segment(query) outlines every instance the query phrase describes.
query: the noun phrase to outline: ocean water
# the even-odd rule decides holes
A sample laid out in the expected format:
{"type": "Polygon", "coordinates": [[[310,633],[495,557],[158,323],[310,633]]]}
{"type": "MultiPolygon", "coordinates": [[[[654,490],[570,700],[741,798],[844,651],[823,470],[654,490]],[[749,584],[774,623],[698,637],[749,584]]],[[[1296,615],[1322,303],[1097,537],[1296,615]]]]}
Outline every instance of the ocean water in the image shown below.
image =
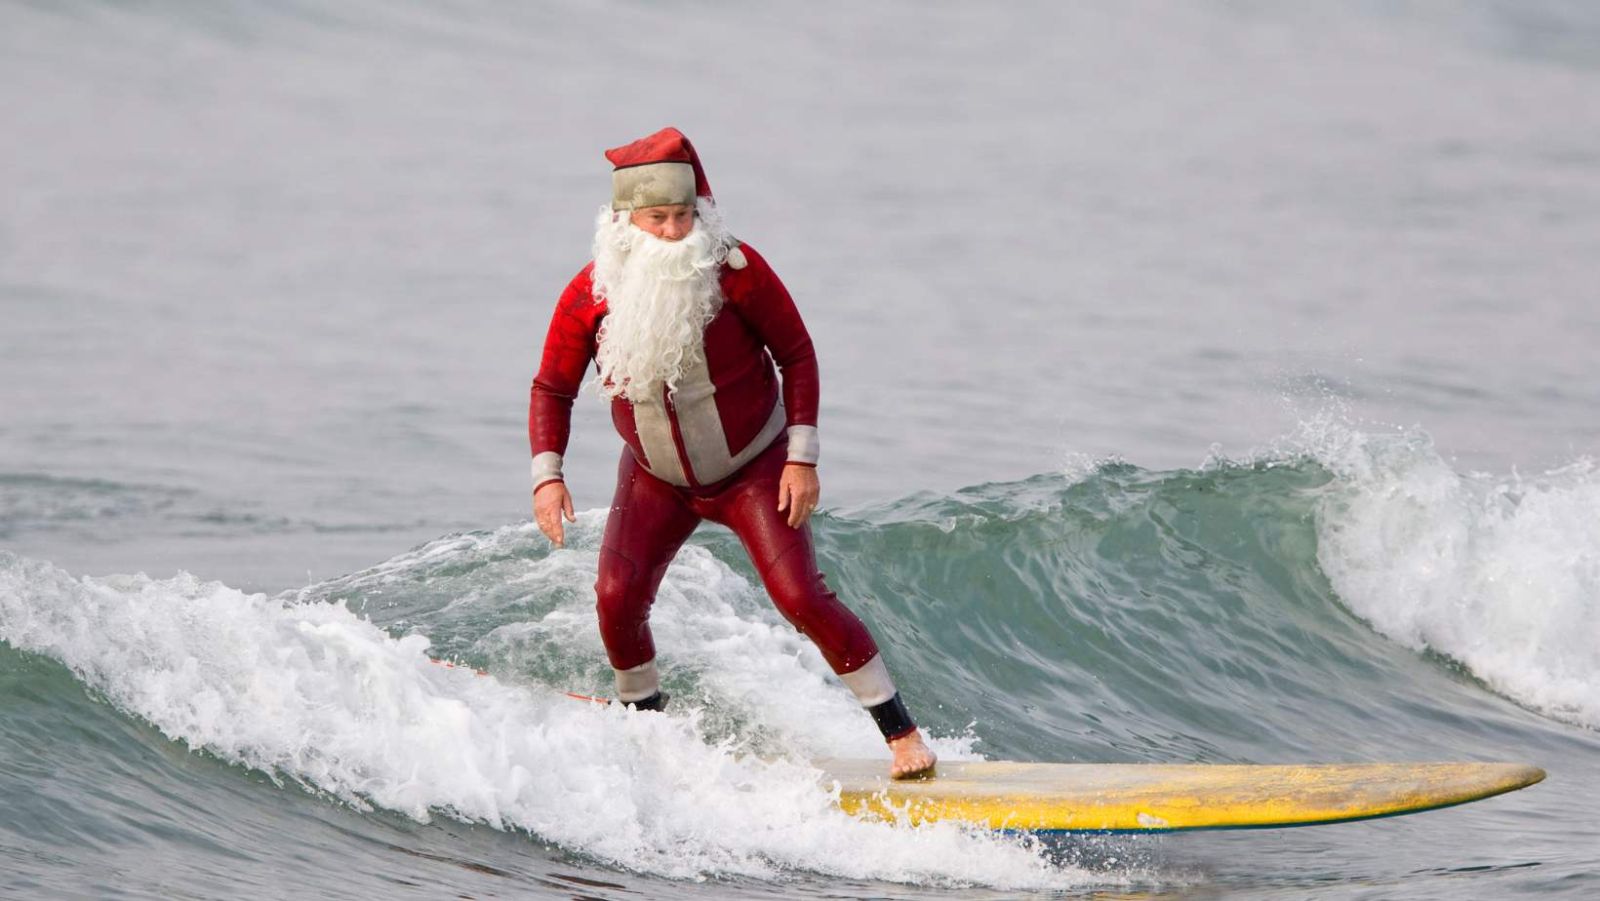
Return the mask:
{"type": "Polygon", "coordinates": [[[1600,12],[1585,2],[1066,4],[375,3],[0,2],[0,897],[547,897],[551,898],[1592,897],[1600,890],[1600,434],[1600,148],[1600,12]],[[585,259],[591,219],[609,184],[600,151],[671,122],[695,139],[731,225],[770,259],[800,303],[821,354],[824,507],[815,524],[823,570],[875,632],[909,701],[946,758],[1153,762],[1517,760],[1545,767],[1546,783],[1465,807],[1384,821],[1262,832],[1032,838],[858,821],[834,811],[811,758],[886,755],[867,718],[766,601],[732,534],[706,526],[670,569],[653,617],[674,711],[654,718],[573,703],[561,693],[607,691],[590,587],[619,443],[598,400],[580,401],[567,471],[581,512],[567,548],[553,551],[528,522],[525,398],[555,294],[585,259]]]}

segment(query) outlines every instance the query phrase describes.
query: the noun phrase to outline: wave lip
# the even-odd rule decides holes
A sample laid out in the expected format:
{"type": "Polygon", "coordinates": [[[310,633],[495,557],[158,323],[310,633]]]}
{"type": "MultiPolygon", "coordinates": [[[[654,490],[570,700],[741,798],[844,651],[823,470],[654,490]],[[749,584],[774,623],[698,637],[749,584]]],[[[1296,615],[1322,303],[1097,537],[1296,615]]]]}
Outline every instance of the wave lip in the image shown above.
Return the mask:
{"type": "Polygon", "coordinates": [[[1500,477],[1455,473],[1422,433],[1375,437],[1335,427],[1307,442],[1307,452],[1336,476],[1318,509],[1318,561],[1340,599],[1378,631],[1413,648],[1427,648],[1456,660],[1495,690],[1547,716],[1600,730],[1600,469],[1589,459],[1533,476],[1500,477]]]}

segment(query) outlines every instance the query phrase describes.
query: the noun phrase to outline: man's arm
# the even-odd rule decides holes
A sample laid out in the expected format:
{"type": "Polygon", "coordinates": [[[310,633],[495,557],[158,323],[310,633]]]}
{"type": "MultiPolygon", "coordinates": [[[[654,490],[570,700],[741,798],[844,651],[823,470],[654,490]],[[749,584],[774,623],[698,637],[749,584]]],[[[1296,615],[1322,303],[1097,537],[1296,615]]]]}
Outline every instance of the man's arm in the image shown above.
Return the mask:
{"type": "Polygon", "coordinates": [[[791,295],[764,259],[746,244],[741,248],[748,265],[737,273],[732,297],[738,304],[738,310],[770,352],[780,371],[789,440],[787,463],[780,478],[777,511],[788,513],[787,524],[794,529],[806,523],[820,498],[820,485],[816,470],[820,450],[817,423],[820,394],[820,380],[814,346],[791,295]]]}
{"type": "Polygon", "coordinates": [[[588,266],[572,280],[557,303],[546,338],[540,368],[531,386],[528,427],[531,453],[535,520],[544,534],[557,546],[564,544],[563,516],[568,522],[576,521],[572,503],[562,472],[563,458],[569,440],[572,405],[581,387],[582,378],[594,354],[599,317],[590,295],[590,270],[588,266]]]}
{"type": "Polygon", "coordinates": [[[770,352],[780,371],[789,438],[788,463],[816,467],[820,451],[817,427],[820,392],[820,377],[813,343],[796,306],[785,286],[763,258],[748,245],[740,247],[748,263],[730,279],[730,299],[736,303],[738,311],[770,352]]]}

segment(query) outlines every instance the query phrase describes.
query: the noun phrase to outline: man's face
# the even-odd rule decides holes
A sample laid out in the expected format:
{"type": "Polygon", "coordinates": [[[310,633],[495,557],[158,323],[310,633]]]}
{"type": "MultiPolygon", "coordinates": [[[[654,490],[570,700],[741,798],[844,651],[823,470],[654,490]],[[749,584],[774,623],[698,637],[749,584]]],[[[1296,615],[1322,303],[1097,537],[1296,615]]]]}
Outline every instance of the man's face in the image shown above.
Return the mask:
{"type": "Polygon", "coordinates": [[[640,208],[632,211],[630,220],[636,227],[661,240],[676,242],[688,235],[693,229],[695,214],[693,206],[688,204],[674,204],[640,208]]]}

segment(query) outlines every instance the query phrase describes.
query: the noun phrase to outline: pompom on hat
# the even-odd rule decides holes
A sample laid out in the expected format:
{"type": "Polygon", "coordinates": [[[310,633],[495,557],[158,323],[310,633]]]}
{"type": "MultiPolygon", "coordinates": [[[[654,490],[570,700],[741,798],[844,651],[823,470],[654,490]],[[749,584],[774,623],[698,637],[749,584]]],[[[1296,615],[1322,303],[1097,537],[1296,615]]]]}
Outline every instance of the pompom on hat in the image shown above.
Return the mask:
{"type": "Polygon", "coordinates": [[[613,210],[622,211],[669,204],[694,204],[697,197],[711,198],[711,191],[699,158],[688,138],[676,128],[670,126],[629,144],[605,151],[605,156],[613,164],[613,210]]]}

